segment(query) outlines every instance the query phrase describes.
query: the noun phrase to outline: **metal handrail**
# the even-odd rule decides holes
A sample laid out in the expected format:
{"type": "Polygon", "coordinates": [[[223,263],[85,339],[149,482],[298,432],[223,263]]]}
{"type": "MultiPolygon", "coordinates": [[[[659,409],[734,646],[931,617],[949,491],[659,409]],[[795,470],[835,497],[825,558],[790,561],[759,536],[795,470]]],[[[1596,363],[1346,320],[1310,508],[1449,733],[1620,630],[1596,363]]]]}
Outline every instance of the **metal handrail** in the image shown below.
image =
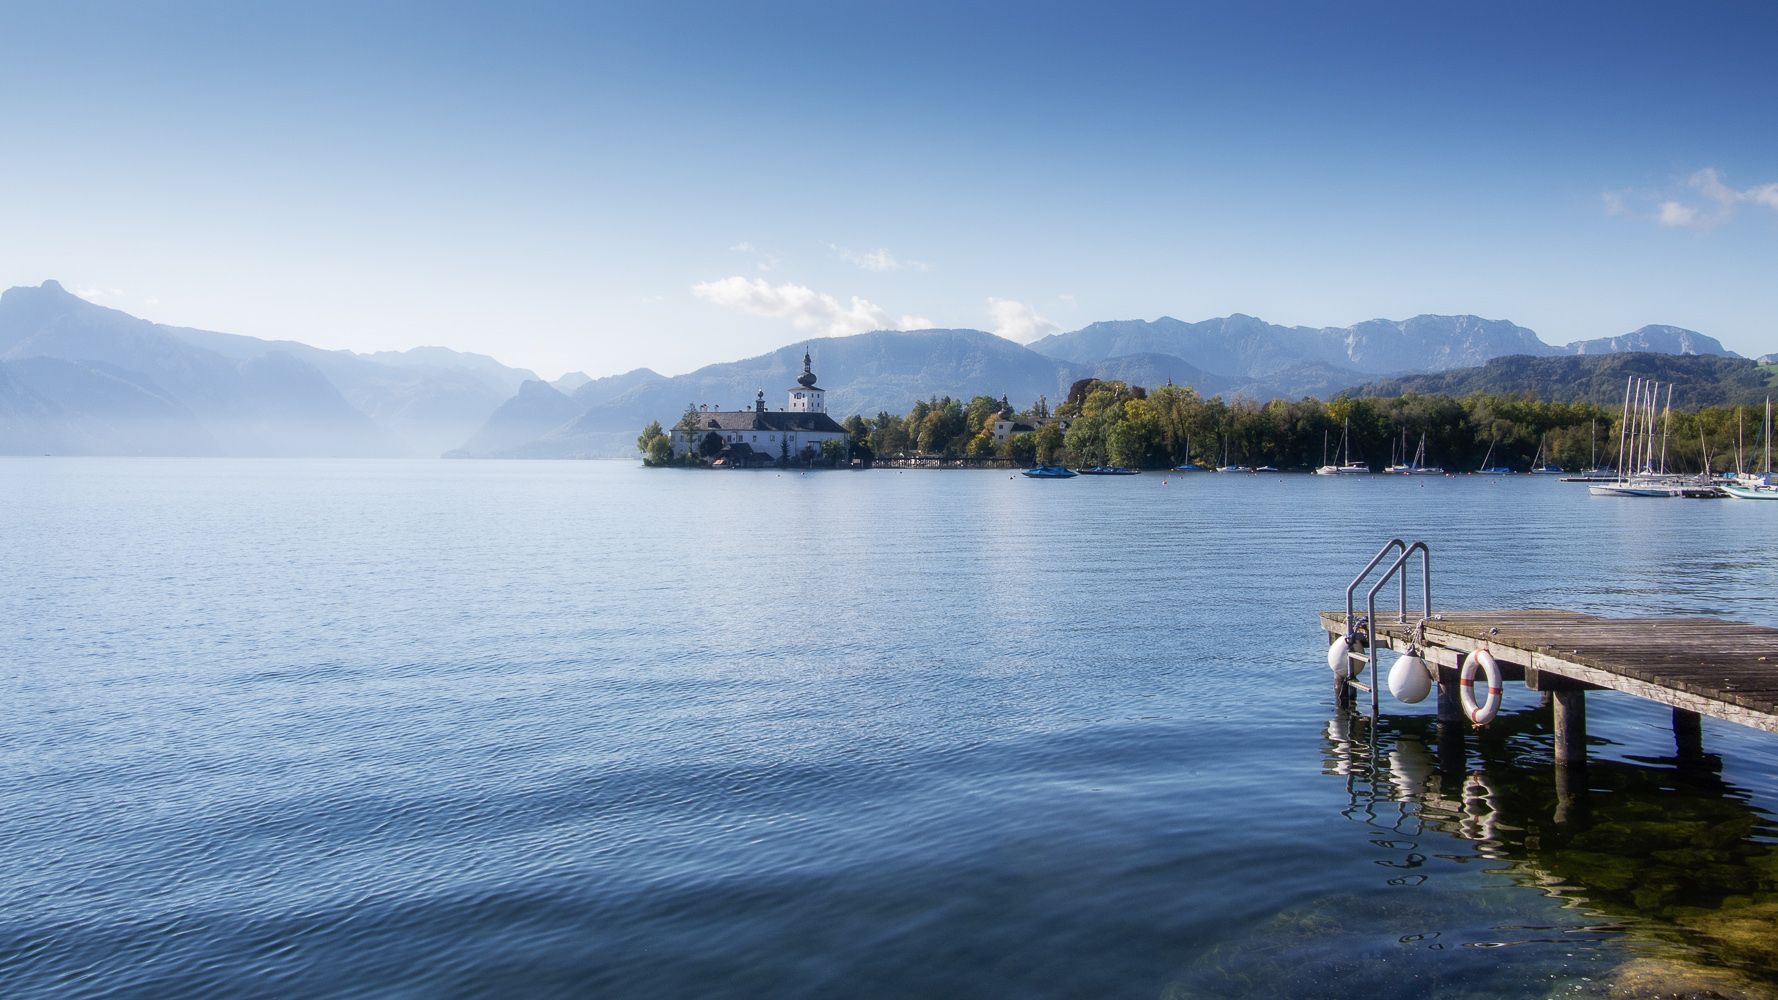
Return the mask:
{"type": "MultiPolygon", "coordinates": [[[[1345,626],[1347,636],[1353,635],[1352,622],[1354,608],[1354,594],[1356,589],[1385,557],[1393,549],[1398,548],[1405,554],[1410,547],[1398,537],[1389,541],[1353,580],[1346,590],[1346,613],[1345,626]]],[[[1405,575],[1401,582],[1401,617],[1405,622],[1406,594],[1406,580],[1405,575]]]]}
{"type": "MultiPolygon", "coordinates": [[[[1421,540],[1408,546],[1370,590],[1367,595],[1366,643],[1365,659],[1370,671],[1373,717],[1377,714],[1379,707],[1379,689],[1381,685],[1375,655],[1375,601],[1377,593],[1399,572],[1403,598],[1400,619],[1402,623],[1406,623],[1405,606],[1407,574],[1404,567],[1417,549],[1422,556],[1423,598],[1423,620],[1432,617],[1430,593],[1430,562],[1429,547],[1421,540]]],[[[1386,546],[1385,553],[1390,549],[1386,546]]]]}

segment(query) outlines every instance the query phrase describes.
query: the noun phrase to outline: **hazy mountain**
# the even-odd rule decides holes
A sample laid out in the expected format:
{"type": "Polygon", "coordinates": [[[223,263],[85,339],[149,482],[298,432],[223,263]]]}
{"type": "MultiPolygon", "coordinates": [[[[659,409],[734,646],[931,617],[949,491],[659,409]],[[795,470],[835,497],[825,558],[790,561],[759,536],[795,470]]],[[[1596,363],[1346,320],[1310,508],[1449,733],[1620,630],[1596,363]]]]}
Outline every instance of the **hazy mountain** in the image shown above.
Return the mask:
{"type": "MultiPolygon", "coordinates": [[[[394,437],[352,406],[320,370],[285,351],[268,351],[249,358],[230,357],[175,336],[166,328],[80,299],[51,280],[36,288],[15,287],[0,295],[0,361],[17,362],[43,358],[81,363],[111,379],[83,376],[71,369],[61,369],[61,379],[39,378],[28,387],[58,415],[59,427],[78,428],[83,452],[143,453],[146,439],[121,427],[119,378],[146,394],[175,401],[199,421],[208,438],[179,429],[148,450],[153,453],[267,455],[390,455],[402,452],[394,437]]],[[[0,438],[0,451],[35,451],[33,432],[21,426],[17,438],[0,438]]],[[[154,421],[144,414],[141,434],[149,434],[154,421]]]]}
{"type": "MultiPolygon", "coordinates": [[[[37,288],[12,288],[0,296],[0,361],[42,357],[103,365],[184,405],[205,430],[198,436],[170,430],[160,445],[148,447],[152,434],[131,432],[118,419],[100,418],[102,384],[67,382],[33,391],[55,414],[61,431],[31,430],[30,439],[86,443],[61,449],[86,453],[259,454],[435,456],[469,438],[533,373],[503,365],[488,356],[435,347],[371,354],[319,349],[296,341],[272,340],[157,324],[89,303],[50,281],[37,288]]],[[[37,452],[21,431],[0,436],[0,448],[37,452]]]]}
{"type": "Polygon", "coordinates": [[[665,377],[647,368],[639,368],[619,375],[587,380],[571,392],[571,397],[584,408],[615,399],[647,383],[665,380],[665,377]]]}
{"type": "Polygon", "coordinates": [[[310,363],[323,372],[354,407],[400,437],[409,455],[432,458],[455,446],[477,430],[501,402],[513,394],[523,382],[536,376],[526,370],[509,368],[488,357],[436,347],[422,347],[403,352],[356,353],[348,350],[327,350],[292,341],[269,341],[260,338],[177,327],[162,327],[173,336],[231,357],[246,359],[277,349],[310,363]]]}
{"type": "Polygon", "coordinates": [[[0,450],[11,453],[69,455],[217,455],[222,449],[204,425],[189,408],[143,377],[97,362],[76,362],[44,356],[0,364],[0,450]],[[79,400],[78,407],[65,406],[64,400],[79,400]]]}
{"type": "Polygon", "coordinates": [[[1676,355],[1718,355],[1733,358],[1741,357],[1735,352],[1724,349],[1717,339],[1678,327],[1662,325],[1649,325],[1622,336],[1571,342],[1563,348],[1567,353],[1581,355],[1627,352],[1654,352],[1676,355]]]}
{"type": "Polygon", "coordinates": [[[1239,314],[1189,324],[1166,316],[1154,321],[1131,320],[1094,323],[1077,331],[1049,336],[1030,345],[1033,351],[1079,364],[1134,354],[1160,354],[1178,357],[1212,373],[1264,377],[1299,363],[1314,362],[1365,373],[1429,370],[1482,363],[1490,357],[1518,353],[1547,355],[1561,352],[1539,340],[1534,332],[1505,321],[1486,320],[1472,316],[1417,316],[1404,321],[1372,320],[1342,328],[1285,327],[1239,314]]]}
{"type": "Polygon", "coordinates": [[[576,371],[564,374],[560,378],[548,383],[562,393],[571,393],[582,386],[594,380],[583,371],[576,371]]]}
{"type": "Polygon", "coordinates": [[[474,435],[458,449],[445,453],[445,457],[508,457],[504,454],[514,448],[531,442],[579,416],[587,409],[545,381],[535,380],[523,383],[515,396],[503,403],[474,435]]]}
{"type": "Polygon", "coordinates": [[[395,367],[410,367],[465,372],[481,378],[505,398],[515,393],[525,381],[538,380],[538,376],[530,370],[509,367],[486,355],[457,351],[443,347],[424,346],[402,351],[384,351],[357,355],[369,361],[395,367]]]}
{"type": "Polygon", "coordinates": [[[1611,407],[1621,406],[1630,376],[1675,383],[1673,405],[1688,408],[1704,405],[1760,404],[1778,385],[1778,377],[1749,360],[1709,354],[1679,355],[1645,352],[1544,357],[1514,356],[1492,359],[1483,366],[1411,375],[1359,384],[1344,390],[1350,396],[1398,396],[1406,393],[1464,395],[1472,393],[1535,393],[1540,400],[1565,402],[1585,401],[1611,407]]]}

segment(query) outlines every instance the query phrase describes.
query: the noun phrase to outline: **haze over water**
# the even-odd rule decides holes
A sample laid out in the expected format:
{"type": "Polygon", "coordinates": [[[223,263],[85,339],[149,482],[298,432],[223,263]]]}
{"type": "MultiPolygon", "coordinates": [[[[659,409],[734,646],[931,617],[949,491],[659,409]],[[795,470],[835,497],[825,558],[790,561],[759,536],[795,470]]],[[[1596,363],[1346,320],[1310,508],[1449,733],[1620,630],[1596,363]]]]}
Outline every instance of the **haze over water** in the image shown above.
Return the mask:
{"type": "MultiPolygon", "coordinates": [[[[0,992],[9,997],[910,997],[1411,997],[1463,988],[1478,996],[1540,997],[1582,986],[1662,942],[1721,958],[1675,929],[1679,903],[1706,912],[1740,890],[1699,883],[1635,904],[1562,868],[1544,789],[1550,764],[1532,693],[1510,683],[1506,717],[1441,784],[1448,799],[1478,770],[1491,790],[1462,822],[1439,818],[1426,755],[1433,706],[1384,703],[1381,774],[1334,720],[1317,610],[1339,606],[1346,581],[1390,535],[1432,543],[1434,608],[1546,606],[1609,614],[1707,614],[1778,626],[1765,504],[1591,499],[1581,486],[1528,477],[1439,479],[1176,475],[1034,483],[1002,472],[710,473],[607,463],[0,459],[6,712],[1,718],[0,992]]],[[[1591,698],[1595,833],[1627,802],[1718,815],[1745,856],[1765,852],[1778,785],[1778,741],[1707,718],[1704,740],[1722,767],[1705,778],[1673,766],[1667,710],[1610,693],[1591,698]]],[[[1631,848],[1591,841],[1594,873],[1640,865],[1631,848]]]]}

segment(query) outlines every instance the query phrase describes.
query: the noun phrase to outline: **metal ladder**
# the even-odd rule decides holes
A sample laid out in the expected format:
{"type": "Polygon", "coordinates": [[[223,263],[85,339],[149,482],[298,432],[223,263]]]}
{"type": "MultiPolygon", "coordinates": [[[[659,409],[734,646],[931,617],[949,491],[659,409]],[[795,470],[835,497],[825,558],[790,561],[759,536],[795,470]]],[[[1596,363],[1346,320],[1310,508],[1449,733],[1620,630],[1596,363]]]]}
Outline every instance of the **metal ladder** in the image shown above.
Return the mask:
{"type": "Polygon", "coordinates": [[[1399,576],[1400,597],[1398,623],[1407,624],[1408,563],[1416,550],[1422,556],[1423,619],[1431,618],[1430,558],[1428,545],[1421,540],[1410,544],[1393,537],[1371,560],[1346,588],[1345,636],[1350,640],[1356,636],[1353,623],[1355,591],[1392,551],[1399,550],[1399,554],[1367,592],[1367,614],[1364,619],[1365,633],[1363,652],[1348,648],[1348,667],[1352,659],[1359,659],[1370,669],[1369,684],[1362,683],[1350,676],[1341,675],[1340,682],[1371,693],[1371,712],[1373,719],[1378,715],[1380,682],[1375,653],[1376,596],[1391,578],[1399,576]]]}

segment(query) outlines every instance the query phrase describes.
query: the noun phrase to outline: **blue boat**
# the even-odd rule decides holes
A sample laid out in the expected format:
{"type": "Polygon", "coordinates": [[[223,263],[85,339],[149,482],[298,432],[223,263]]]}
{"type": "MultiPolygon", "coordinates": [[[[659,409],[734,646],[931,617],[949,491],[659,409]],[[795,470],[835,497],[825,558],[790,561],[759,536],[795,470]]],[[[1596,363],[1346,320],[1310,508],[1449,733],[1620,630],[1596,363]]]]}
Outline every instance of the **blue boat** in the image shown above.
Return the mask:
{"type": "Polygon", "coordinates": [[[1187,463],[1182,465],[1173,467],[1173,471],[1207,471],[1205,467],[1192,463],[1187,463]]]}
{"type": "Polygon", "coordinates": [[[1494,449],[1494,442],[1491,442],[1489,449],[1483,463],[1483,468],[1478,469],[1478,474],[1493,475],[1509,475],[1516,474],[1514,469],[1502,467],[1490,467],[1488,464],[1492,457],[1494,449]]]}
{"type": "Polygon", "coordinates": [[[1043,479],[1062,479],[1075,477],[1077,473],[1062,466],[1039,465],[1022,473],[1025,477],[1043,479]]]}

